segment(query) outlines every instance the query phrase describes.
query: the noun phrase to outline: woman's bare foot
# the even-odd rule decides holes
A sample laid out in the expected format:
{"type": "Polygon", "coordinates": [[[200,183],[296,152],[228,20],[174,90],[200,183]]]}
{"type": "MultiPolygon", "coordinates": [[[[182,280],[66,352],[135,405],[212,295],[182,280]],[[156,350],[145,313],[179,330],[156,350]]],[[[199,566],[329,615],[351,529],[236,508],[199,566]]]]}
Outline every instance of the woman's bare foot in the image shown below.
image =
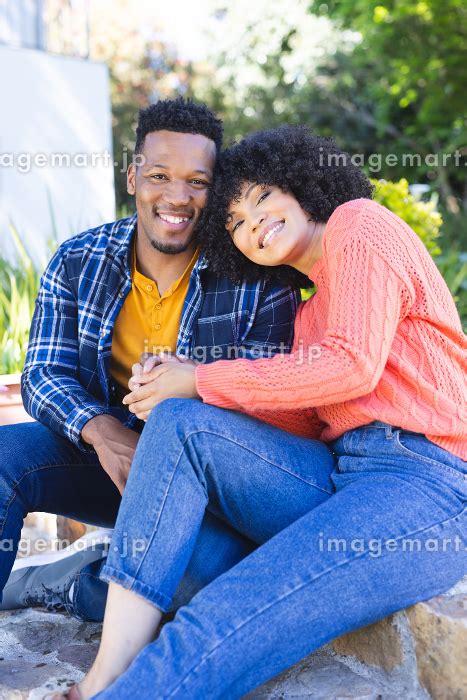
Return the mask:
{"type": "Polygon", "coordinates": [[[117,677],[115,674],[110,675],[104,672],[99,663],[99,658],[96,658],[93,665],[79,685],[73,687],[77,689],[79,694],[74,697],[69,697],[68,700],[88,700],[95,695],[109,687],[117,677]]]}
{"type": "Polygon", "coordinates": [[[145,646],[153,641],[161,620],[162,614],[158,608],[138,594],[111,581],[109,588],[101,642],[98,653],[91,668],[79,685],[74,685],[67,691],[46,695],[47,700],[87,700],[107,688],[126,671],[134,659],[145,646]]]}
{"type": "Polygon", "coordinates": [[[66,691],[56,691],[51,693],[47,693],[42,700],[83,700],[78,684],[74,684],[66,691]]]}
{"type": "Polygon", "coordinates": [[[58,691],[45,695],[43,700],[87,700],[108,687],[115,679],[114,677],[105,680],[99,673],[95,663],[91,669],[85,677],[79,684],[75,684],[65,691],[58,691]]]}

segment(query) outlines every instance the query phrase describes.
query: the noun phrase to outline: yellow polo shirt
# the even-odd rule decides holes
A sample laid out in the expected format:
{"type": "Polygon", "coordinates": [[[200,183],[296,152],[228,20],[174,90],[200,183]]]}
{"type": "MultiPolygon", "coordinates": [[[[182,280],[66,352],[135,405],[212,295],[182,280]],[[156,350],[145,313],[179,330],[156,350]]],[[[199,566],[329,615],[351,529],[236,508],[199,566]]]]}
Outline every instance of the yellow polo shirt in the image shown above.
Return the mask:
{"type": "Polygon", "coordinates": [[[198,248],[182,275],[160,296],[156,283],[138,271],[136,265],[135,247],[133,246],[131,269],[132,287],[125,300],[114,327],[110,366],[110,373],[125,394],[129,391],[128,386],[132,365],[139,362],[142,352],[157,353],[168,350],[175,353],[183,305],[188,289],[191,273],[199,254],[198,248]]]}

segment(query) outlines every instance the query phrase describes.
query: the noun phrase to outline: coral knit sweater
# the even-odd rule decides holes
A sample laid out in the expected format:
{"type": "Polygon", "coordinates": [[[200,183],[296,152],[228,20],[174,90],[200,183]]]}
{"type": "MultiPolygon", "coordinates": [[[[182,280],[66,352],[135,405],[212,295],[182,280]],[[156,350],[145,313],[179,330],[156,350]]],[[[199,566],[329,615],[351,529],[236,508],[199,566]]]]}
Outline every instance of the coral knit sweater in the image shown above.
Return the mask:
{"type": "Polygon", "coordinates": [[[429,440],[463,459],[467,460],[467,424],[466,397],[467,344],[454,303],[448,289],[426,249],[410,227],[385,208],[370,200],[360,199],[345,203],[336,209],[326,226],[323,239],[323,257],[311,268],[310,277],[317,286],[317,293],[300,307],[296,318],[294,346],[290,355],[278,355],[270,359],[222,361],[196,367],[197,389],[204,402],[246,413],[298,435],[332,441],[349,430],[378,420],[425,435],[429,440]]]}

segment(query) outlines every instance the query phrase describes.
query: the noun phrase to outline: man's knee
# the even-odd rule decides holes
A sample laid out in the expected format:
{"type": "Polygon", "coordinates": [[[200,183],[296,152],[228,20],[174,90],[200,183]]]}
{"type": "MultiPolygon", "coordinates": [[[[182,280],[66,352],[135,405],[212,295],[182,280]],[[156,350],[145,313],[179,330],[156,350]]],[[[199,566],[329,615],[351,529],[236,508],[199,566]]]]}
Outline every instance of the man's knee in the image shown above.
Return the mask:
{"type": "Polygon", "coordinates": [[[0,426],[0,460],[2,476],[16,484],[24,474],[28,472],[34,461],[35,447],[37,444],[37,431],[33,427],[37,424],[31,423],[16,424],[4,426],[0,426]]]}

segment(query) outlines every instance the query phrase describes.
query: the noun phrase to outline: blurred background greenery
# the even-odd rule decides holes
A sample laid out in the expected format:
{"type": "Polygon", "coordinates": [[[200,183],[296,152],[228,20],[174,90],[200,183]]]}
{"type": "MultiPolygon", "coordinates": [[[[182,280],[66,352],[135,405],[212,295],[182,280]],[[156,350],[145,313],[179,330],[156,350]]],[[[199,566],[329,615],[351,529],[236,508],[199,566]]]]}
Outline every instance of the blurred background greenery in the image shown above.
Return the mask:
{"type": "MultiPolygon", "coordinates": [[[[201,1],[194,5],[173,2],[178,28],[186,26],[185,40],[176,41],[158,20],[159,3],[141,2],[131,6],[126,0],[90,0],[87,27],[88,57],[107,63],[110,70],[117,211],[123,217],[133,212],[134,202],[126,193],[125,159],[131,157],[138,109],[160,98],[182,95],[207,102],[224,120],[227,145],[250,131],[285,123],[309,125],[318,134],[331,136],[354,157],[377,183],[376,198],[409,223],[420,236],[434,258],[455,299],[465,327],[467,323],[467,203],[466,161],[467,7],[464,0],[294,0],[271,0],[201,1]],[[202,49],[191,55],[183,49],[191,28],[202,33],[202,49]]],[[[16,232],[12,230],[18,250],[17,262],[0,261],[1,304],[0,327],[0,373],[21,370],[30,317],[40,272],[29,259],[16,232]]],[[[68,39],[62,25],[49,23],[49,48],[59,52],[68,39]]],[[[62,0],[49,0],[50,13],[64,13],[70,5],[62,0]]],[[[74,37],[72,21],[69,42],[74,37]]]]}
{"type": "MultiPolygon", "coordinates": [[[[155,98],[181,94],[205,101],[224,119],[226,145],[255,129],[271,127],[285,123],[309,125],[316,133],[333,137],[344,150],[348,151],[372,178],[389,182],[381,191],[381,201],[414,227],[427,245],[455,298],[465,328],[467,324],[467,104],[464,93],[467,82],[467,7],[464,0],[338,0],[334,1],[288,0],[257,0],[254,4],[247,0],[230,3],[214,0],[209,3],[209,16],[215,20],[206,33],[208,49],[203,60],[191,61],[176,55],[172,44],[150,40],[140,47],[140,56],[133,55],[121,73],[122,62],[103,56],[110,64],[114,120],[114,154],[130,152],[134,144],[135,104],[144,107],[155,98]],[[438,211],[435,224],[431,213],[417,223],[423,201],[431,212],[438,211]]],[[[115,171],[117,206],[123,216],[132,211],[133,203],[126,192],[125,174],[115,171]]]]}

